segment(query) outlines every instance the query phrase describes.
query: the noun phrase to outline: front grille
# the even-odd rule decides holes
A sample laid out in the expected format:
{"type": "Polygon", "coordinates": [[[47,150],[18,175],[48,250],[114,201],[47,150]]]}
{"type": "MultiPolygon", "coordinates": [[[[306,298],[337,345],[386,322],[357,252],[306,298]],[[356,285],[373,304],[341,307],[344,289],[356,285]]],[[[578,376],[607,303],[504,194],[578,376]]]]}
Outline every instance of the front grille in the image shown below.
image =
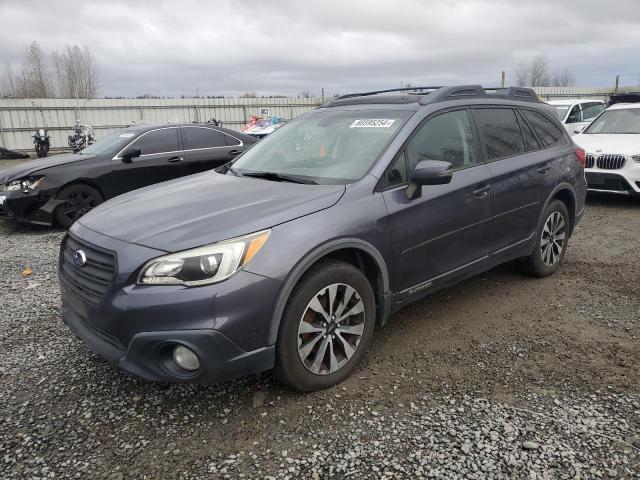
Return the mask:
{"type": "Polygon", "coordinates": [[[101,303],[115,276],[117,267],[116,256],[114,252],[92,245],[77,238],[67,235],[63,241],[61,248],[60,263],[61,274],[70,289],[83,299],[95,304],[101,303]],[[74,253],[80,250],[86,255],[86,263],[80,267],[74,261],[74,253]]]}
{"type": "Polygon", "coordinates": [[[595,164],[595,159],[594,155],[590,154],[588,154],[587,153],[586,158],[585,168],[593,168],[595,164]]]}
{"type": "Polygon", "coordinates": [[[626,157],[624,155],[610,154],[606,154],[604,155],[600,155],[597,159],[597,164],[598,168],[602,169],[611,170],[621,169],[624,165],[626,161],[626,157]]]}

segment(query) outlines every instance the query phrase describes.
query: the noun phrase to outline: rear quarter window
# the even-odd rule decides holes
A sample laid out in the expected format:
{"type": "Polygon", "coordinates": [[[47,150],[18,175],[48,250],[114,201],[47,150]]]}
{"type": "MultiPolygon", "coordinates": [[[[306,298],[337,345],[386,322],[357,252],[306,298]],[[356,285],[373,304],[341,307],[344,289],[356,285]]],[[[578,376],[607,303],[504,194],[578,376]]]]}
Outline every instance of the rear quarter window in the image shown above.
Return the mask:
{"type": "Polygon", "coordinates": [[[548,118],[543,114],[539,112],[531,110],[521,110],[522,113],[528,121],[538,136],[544,147],[548,147],[557,143],[563,136],[563,132],[548,118]]]}

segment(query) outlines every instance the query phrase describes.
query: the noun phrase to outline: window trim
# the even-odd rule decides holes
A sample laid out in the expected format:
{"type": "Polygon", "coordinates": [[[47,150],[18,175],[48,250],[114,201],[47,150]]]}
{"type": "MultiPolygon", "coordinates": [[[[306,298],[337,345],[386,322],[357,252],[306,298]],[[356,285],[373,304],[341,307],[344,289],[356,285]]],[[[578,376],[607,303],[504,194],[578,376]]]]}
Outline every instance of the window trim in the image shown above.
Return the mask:
{"type": "MultiPolygon", "coordinates": [[[[374,188],[374,192],[381,192],[399,188],[405,188],[410,182],[409,178],[405,183],[394,185],[386,185],[386,180],[388,172],[400,154],[405,154],[405,162],[407,162],[406,151],[407,146],[412,140],[420,129],[427,123],[434,118],[443,114],[449,113],[462,110],[466,112],[471,128],[474,141],[474,147],[476,159],[483,159],[482,152],[479,148],[479,141],[478,132],[475,126],[474,120],[470,112],[470,108],[468,105],[449,107],[432,112],[420,121],[420,123],[416,126],[393,156],[392,159],[386,167],[381,177],[374,188]]],[[[453,173],[475,167],[483,164],[485,162],[479,162],[477,160],[475,164],[465,167],[454,169],[453,173]]],[[[407,174],[410,174],[407,163],[407,174]]]]}
{"type": "MultiPolygon", "coordinates": [[[[183,152],[187,152],[207,150],[213,149],[226,148],[238,148],[244,146],[244,142],[240,139],[232,135],[212,127],[205,126],[199,125],[185,125],[180,127],[180,129],[195,128],[205,129],[214,131],[219,133],[224,136],[228,136],[234,139],[241,143],[234,145],[227,145],[215,147],[205,147],[189,149],[184,148],[183,152]]],[[[184,137],[182,139],[183,146],[187,146],[184,137]]],[[[181,136],[182,138],[182,131],[181,136]]]]}
{"type": "MultiPolygon", "coordinates": [[[[120,154],[141,138],[146,135],[152,132],[158,131],[159,130],[176,129],[180,128],[177,126],[171,126],[167,127],[161,127],[152,129],[144,132],[136,137],[116,154],[112,159],[114,161],[121,161],[123,157],[120,157],[120,154]]],[[[175,150],[173,151],[160,152],[149,154],[141,154],[138,158],[150,156],[173,153],[178,153],[183,150],[175,150]]],[[[177,132],[178,142],[178,149],[180,146],[180,137],[179,132],[177,132]]]]}
{"type": "Polygon", "coordinates": [[[538,139],[541,146],[540,151],[552,148],[558,146],[563,139],[566,143],[567,138],[567,134],[566,130],[562,124],[560,125],[555,124],[553,120],[546,113],[542,111],[530,108],[522,107],[518,106],[517,108],[521,113],[524,119],[530,127],[538,139]],[[544,146],[544,144],[533,126],[524,113],[522,113],[524,111],[530,111],[538,113],[542,115],[550,121],[559,129],[561,134],[559,139],[553,144],[548,146],[544,146]]]}
{"type": "Polygon", "coordinates": [[[540,151],[542,148],[542,143],[537,134],[531,126],[524,117],[524,115],[518,110],[520,109],[515,109],[515,114],[520,127],[521,133],[523,137],[524,144],[525,150],[525,154],[540,151]],[[524,130],[523,125],[531,132],[535,141],[537,145],[537,148],[531,150],[527,150],[527,142],[525,138],[524,130]]]}

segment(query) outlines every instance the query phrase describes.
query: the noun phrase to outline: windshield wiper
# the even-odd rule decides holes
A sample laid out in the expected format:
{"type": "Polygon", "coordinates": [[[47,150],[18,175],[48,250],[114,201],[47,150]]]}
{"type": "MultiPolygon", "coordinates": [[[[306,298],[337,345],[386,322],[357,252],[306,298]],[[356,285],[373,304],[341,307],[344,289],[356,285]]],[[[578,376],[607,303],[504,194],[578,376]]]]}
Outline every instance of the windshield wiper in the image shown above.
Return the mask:
{"type": "Polygon", "coordinates": [[[265,171],[263,172],[253,172],[243,173],[242,176],[265,179],[275,181],[288,182],[302,184],[318,184],[315,181],[301,178],[300,177],[281,174],[274,172],[265,171]]]}

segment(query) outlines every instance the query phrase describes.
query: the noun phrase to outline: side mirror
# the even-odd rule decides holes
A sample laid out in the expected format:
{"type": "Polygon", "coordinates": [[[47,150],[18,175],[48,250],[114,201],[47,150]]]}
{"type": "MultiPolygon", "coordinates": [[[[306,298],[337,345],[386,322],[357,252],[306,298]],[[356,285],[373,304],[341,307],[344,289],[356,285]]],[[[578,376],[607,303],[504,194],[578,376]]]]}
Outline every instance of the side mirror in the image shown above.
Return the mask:
{"type": "Polygon", "coordinates": [[[573,134],[578,134],[582,132],[584,130],[586,126],[584,125],[576,127],[573,131],[575,133],[573,134]]]}
{"type": "Polygon", "coordinates": [[[121,158],[123,163],[131,163],[133,159],[139,157],[142,153],[141,149],[138,147],[128,147],[123,153],[122,151],[121,158]]]}
{"type": "Polygon", "coordinates": [[[421,187],[424,185],[438,185],[450,183],[453,173],[452,164],[448,162],[435,160],[421,160],[415,167],[412,173],[410,182],[406,190],[406,194],[409,199],[413,199],[418,198],[421,194],[421,187]]]}

